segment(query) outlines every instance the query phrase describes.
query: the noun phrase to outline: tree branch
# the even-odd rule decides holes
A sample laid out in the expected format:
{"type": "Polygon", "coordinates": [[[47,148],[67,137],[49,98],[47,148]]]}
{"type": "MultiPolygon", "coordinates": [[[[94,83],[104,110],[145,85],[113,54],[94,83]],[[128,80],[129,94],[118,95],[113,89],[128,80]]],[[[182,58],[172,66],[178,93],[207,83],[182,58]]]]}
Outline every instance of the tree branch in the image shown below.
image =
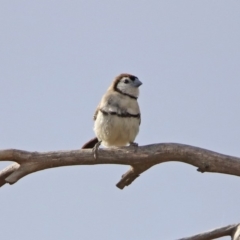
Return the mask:
{"type": "Polygon", "coordinates": [[[121,180],[116,185],[121,189],[129,185],[142,173],[154,165],[165,162],[176,161],[190,164],[198,168],[197,170],[201,172],[214,172],[240,176],[240,158],[225,155],[204,149],[187,145],[172,143],[162,143],[138,147],[136,152],[135,147],[109,148],[103,149],[99,149],[98,155],[98,159],[95,159],[91,149],[65,151],[45,152],[41,153],[37,152],[30,152],[14,149],[4,150],[0,150],[0,161],[12,161],[17,162],[0,171],[0,187],[6,183],[13,184],[23,177],[34,172],[50,168],[75,165],[115,164],[127,165],[131,165],[131,169],[123,175],[121,180]]]}
{"type": "Polygon", "coordinates": [[[239,240],[240,238],[240,225],[238,224],[233,224],[235,225],[231,225],[224,227],[212,230],[204,233],[200,233],[200,234],[185,238],[177,239],[180,240],[210,240],[226,236],[230,236],[232,240],[239,240]]]}

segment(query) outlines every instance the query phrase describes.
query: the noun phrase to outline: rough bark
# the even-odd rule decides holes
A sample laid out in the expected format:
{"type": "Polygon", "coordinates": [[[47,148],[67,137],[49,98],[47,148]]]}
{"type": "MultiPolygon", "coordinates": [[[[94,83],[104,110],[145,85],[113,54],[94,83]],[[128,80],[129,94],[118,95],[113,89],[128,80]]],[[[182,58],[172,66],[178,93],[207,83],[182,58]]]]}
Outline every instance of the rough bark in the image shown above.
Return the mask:
{"type": "Polygon", "coordinates": [[[195,235],[190,237],[178,239],[179,240],[210,240],[222,237],[229,236],[230,236],[232,240],[240,240],[240,225],[238,224],[233,224],[235,225],[231,225],[224,227],[216,229],[206,232],[195,235]]]}
{"type": "Polygon", "coordinates": [[[204,149],[192,146],[174,143],[162,143],[158,144],[143,146],[137,148],[133,147],[99,149],[98,158],[95,159],[91,150],[73,150],[69,151],[39,152],[31,152],[13,149],[4,150],[0,150],[0,161],[12,161],[17,162],[0,171],[0,187],[6,183],[13,184],[23,177],[34,172],[50,168],[74,165],[116,164],[127,165],[131,166],[130,170],[122,176],[122,179],[117,183],[117,187],[122,189],[132,183],[140,174],[156,164],[172,161],[176,161],[190,164],[196,167],[199,172],[214,172],[240,176],[240,158],[230,156],[204,149]]]}

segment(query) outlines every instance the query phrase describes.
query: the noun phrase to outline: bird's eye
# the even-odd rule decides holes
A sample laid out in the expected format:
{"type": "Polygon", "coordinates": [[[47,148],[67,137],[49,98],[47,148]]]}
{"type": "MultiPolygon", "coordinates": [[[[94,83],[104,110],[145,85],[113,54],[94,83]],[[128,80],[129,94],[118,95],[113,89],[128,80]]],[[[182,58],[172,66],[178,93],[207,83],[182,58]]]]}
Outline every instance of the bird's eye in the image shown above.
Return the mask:
{"type": "Polygon", "coordinates": [[[129,83],[129,80],[125,79],[124,82],[125,83],[127,83],[125,84],[129,83]]]}

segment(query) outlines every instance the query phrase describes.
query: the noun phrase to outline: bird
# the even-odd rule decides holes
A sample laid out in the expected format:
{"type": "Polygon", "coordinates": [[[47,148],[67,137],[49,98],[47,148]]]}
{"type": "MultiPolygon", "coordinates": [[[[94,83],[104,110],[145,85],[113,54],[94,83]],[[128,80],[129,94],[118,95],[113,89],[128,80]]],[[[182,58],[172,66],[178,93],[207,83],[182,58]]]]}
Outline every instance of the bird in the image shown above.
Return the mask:
{"type": "Polygon", "coordinates": [[[122,73],[115,78],[106,92],[103,96],[96,110],[93,118],[94,120],[94,130],[96,137],[90,140],[82,146],[82,149],[87,149],[92,148],[94,152],[95,159],[97,154],[98,149],[101,144],[106,147],[119,147],[128,145],[137,147],[139,145],[134,142],[137,135],[139,131],[139,127],[141,122],[141,115],[139,106],[137,100],[139,96],[139,87],[143,84],[136,76],[126,73],[122,73]]]}

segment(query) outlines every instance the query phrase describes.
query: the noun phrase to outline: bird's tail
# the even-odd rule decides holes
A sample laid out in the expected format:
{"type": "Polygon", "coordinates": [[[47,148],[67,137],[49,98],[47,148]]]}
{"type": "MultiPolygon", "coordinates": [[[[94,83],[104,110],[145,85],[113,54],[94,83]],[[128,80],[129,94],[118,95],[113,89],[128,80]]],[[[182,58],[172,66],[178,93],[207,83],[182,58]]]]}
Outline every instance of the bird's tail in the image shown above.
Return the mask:
{"type": "Polygon", "coordinates": [[[94,147],[99,141],[96,137],[92,139],[87,142],[83,145],[81,149],[89,149],[94,147]]]}

